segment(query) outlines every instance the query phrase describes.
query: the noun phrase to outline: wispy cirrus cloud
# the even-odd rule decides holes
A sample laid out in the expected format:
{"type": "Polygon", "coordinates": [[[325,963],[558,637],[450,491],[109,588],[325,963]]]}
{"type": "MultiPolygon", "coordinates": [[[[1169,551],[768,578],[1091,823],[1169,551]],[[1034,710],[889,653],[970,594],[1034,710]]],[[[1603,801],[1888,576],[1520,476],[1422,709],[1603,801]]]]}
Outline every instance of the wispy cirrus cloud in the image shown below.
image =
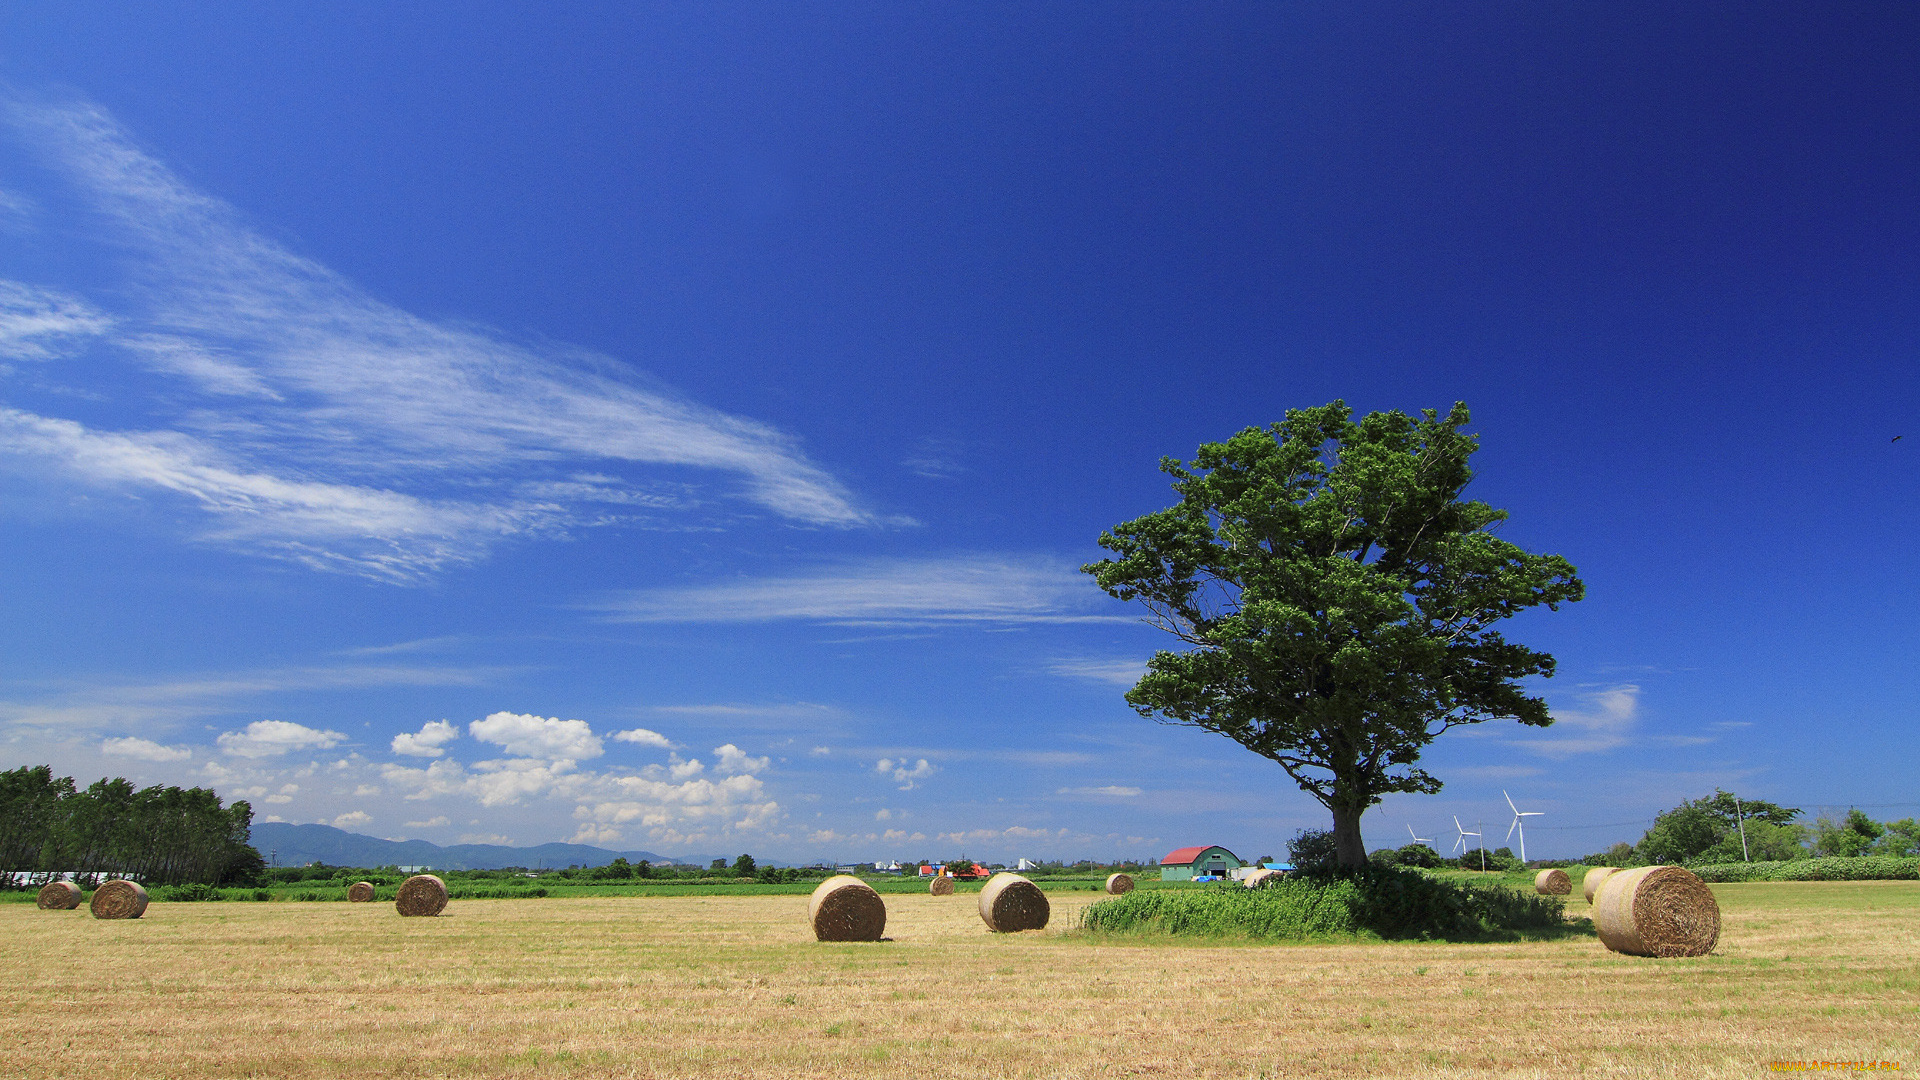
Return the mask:
{"type": "Polygon", "coordinates": [[[61,355],[81,342],[104,333],[111,327],[113,321],[78,298],[55,290],[34,288],[17,282],[0,281],[0,360],[46,360],[61,355]]]}
{"type": "Polygon", "coordinates": [[[43,360],[86,338],[128,364],[169,376],[190,398],[139,401],[145,428],[110,430],[14,408],[0,415],[0,453],[17,468],[37,465],[83,485],[177,494],[193,500],[212,521],[202,537],[249,551],[383,580],[414,581],[452,563],[474,560],[498,541],[693,509],[712,501],[700,489],[658,476],[659,467],[687,467],[731,475],[734,496],[795,523],[835,528],[879,523],[782,431],[685,400],[605,358],[517,342],[483,328],[426,320],[382,302],[334,272],[260,235],[229,205],[192,189],[133,143],[104,111],[81,102],[0,101],[5,124],[71,183],[102,243],[132,255],[133,276],[112,303],[17,283],[0,283],[0,352],[43,360]]]}
{"type": "Polygon", "coordinates": [[[878,558],[843,563],[793,575],[621,593],[591,605],[614,621],[644,623],[734,623],[794,620],[849,625],[897,624],[1133,622],[1131,618],[1090,613],[1104,599],[1070,563],[1046,557],[971,554],[947,557],[878,558]]]}
{"type": "Polygon", "coordinates": [[[1639,721],[1639,685],[1626,684],[1591,691],[1582,695],[1580,708],[1552,708],[1553,725],[1543,731],[1530,728],[1508,740],[1545,757],[1562,760],[1579,754],[1605,752],[1627,744],[1632,738],[1639,721]]]}
{"type": "Polygon", "coordinates": [[[479,686],[498,676],[502,669],[465,667],[428,667],[393,665],[341,665],[335,666],[284,668],[191,676],[164,682],[104,684],[96,680],[31,687],[19,684],[9,687],[12,696],[0,700],[0,728],[44,729],[62,731],[116,731],[207,719],[240,711],[248,700],[285,692],[407,686],[479,686]]]}
{"type": "Polygon", "coordinates": [[[1048,667],[1048,673],[1069,678],[1128,687],[1134,686],[1146,672],[1145,660],[1130,659],[1063,658],[1053,661],[1048,667]]]}

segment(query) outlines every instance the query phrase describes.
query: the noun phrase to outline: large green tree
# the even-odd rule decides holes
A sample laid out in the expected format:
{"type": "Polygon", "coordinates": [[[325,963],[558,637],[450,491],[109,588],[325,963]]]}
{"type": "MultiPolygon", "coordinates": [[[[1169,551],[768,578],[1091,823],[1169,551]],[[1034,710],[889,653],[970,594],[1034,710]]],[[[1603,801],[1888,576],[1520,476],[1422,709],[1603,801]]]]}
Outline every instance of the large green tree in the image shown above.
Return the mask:
{"type": "Polygon", "coordinates": [[[1635,849],[1636,858],[1644,864],[1737,862],[1745,860],[1764,861],[1802,857],[1806,830],[1793,822],[1801,811],[1762,800],[1744,799],[1718,788],[1713,795],[1690,800],[1659,815],[1635,849]]]}
{"type": "Polygon", "coordinates": [[[1360,816],[1389,792],[1438,792],[1442,782],[1414,765],[1424,747],[1449,728],[1507,717],[1535,727],[1552,723],[1543,700],[1527,695],[1520,680],[1554,672],[1552,656],[1505,640],[1493,625],[1528,608],[1579,600],[1584,588],[1565,558],[1531,553],[1492,534],[1506,512],[1464,497],[1477,444],[1464,403],[1446,413],[1374,412],[1356,421],[1343,401],[1325,406],[1289,411],[1282,422],[1199,447],[1193,462],[1163,459],[1179,503],[1114,527],[1098,540],[1113,556],[1084,567],[1111,596],[1145,605],[1153,623],[1191,648],[1156,653],[1126,699],[1143,716],[1223,734],[1275,762],[1331,812],[1340,865],[1366,865],[1360,816]]]}

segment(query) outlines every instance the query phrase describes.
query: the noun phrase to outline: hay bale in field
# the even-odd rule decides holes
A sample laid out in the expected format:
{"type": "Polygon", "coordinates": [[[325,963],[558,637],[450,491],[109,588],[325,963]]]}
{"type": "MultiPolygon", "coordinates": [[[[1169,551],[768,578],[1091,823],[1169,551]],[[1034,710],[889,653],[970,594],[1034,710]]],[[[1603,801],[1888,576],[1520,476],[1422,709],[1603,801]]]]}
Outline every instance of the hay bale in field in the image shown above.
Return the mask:
{"type": "Polygon", "coordinates": [[[112,880],[102,885],[94,892],[90,905],[91,914],[97,919],[137,919],[143,915],[149,903],[148,892],[138,883],[125,880],[112,880]]]}
{"type": "Polygon", "coordinates": [[[818,941],[877,941],[881,939],[886,923],[885,905],[878,893],[865,882],[851,875],[837,875],[824,880],[812,893],[809,904],[810,921],[818,941]]]}
{"type": "Polygon", "coordinates": [[[1050,915],[1050,903],[1040,888],[1019,874],[1004,872],[993,875],[981,891],[979,901],[980,915],[990,930],[997,932],[1015,932],[1045,928],[1050,915]]]}
{"type": "Polygon", "coordinates": [[[364,881],[358,881],[348,888],[348,900],[355,903],[370,902],[376,898],[376,887],[370,882],[364,881]]]}
{"type": "Polygon", "coordinates": [[[448,893],[444,881],[435,875],[422,874],[409,877],[400,887],[396,896],[396,907],[400,915],[409,917],[428,916],[438,916],[444,909],[448,901],[448,893]]]}
{"type": "Polygon", "coordinates": [[[951,877],[944,875],[936,875],[929,881],[929,894],[935,896],[948,896],[955,894],[955,883],[951,877]]]}
{"type": "Polygon", "coordinates": [[[1259,888],[1281,877],[1281,872],[1266,868],[1260,868],[1247,875],[1242,882],[1243,886],[1248,889],[1254,889],[1259,888]]]}
{"type": "Polygon", "coordinates": [[[1583,895],[1589,904],[1593,903],[1597,891],[1603,882],[1611,875],[1618,872],[1617,868],[1607,867],[1597,867],[1587,871],[1583,878],[1582,887],[1583,895]]]}
{"type": "Polygon", "coordinates": [[[1591,917],[1603,943],[1613,951],[1633,955],[1660,957],[1688,957],[1708,954],[1717,942],[1720,926],[1718,907],[1710,888],[1690,871],[1678,866],[1652,866],[1620,871],[1605,878],[1596,893],[1591,917]]]}
{"type": "Polygon", "coordinates": [[[1542,895],[1568,895],[1571,891],[1571,880],[1564,870],[1557,868],[1550,868],[1539,872],[1535,879],[1536,892],[1542,895]]]}
{"type": "Polygon", "coordinates": [[[1133,890],[1135,886],[1134,881],[1130,875],[1123,873],[1115,873],[1108,877],[1105,884],[1105,892],[1111,895],[1122,895],[1133,890]]]}
{"type": "Polygon", "coordinates": [[[37,908],[44,910],[72,910],[78,907],[82,900],[82,892],[73,882],[63,881],[53,881],[42,887],[37,894],[37,908]]]}

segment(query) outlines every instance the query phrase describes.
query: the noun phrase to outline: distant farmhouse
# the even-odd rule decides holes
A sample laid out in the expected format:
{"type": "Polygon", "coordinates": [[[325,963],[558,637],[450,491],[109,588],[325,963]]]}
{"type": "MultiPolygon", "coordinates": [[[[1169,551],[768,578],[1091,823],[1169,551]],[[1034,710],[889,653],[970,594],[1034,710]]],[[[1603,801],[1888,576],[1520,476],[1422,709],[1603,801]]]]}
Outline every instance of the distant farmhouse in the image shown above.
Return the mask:
{"type": "Polygon", "coordinates": [[[1226,876],[1243,865],[1243,861],[1226,848],[1215,845],[1180,848],[1170,853],[1161,860],[1161,881],[1217,880],[1226,876]]]}

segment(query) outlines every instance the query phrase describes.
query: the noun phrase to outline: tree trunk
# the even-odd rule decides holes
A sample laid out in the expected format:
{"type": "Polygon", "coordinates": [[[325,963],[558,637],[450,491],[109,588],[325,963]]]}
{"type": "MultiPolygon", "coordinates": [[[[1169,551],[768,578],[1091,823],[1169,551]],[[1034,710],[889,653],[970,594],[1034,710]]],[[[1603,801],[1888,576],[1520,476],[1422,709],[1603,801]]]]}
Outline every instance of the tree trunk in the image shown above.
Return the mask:
{"type": "Polygon", "coordinates": [[[1368,863],[1360,826],[1360,821],[1363,810],[1334,807],[1332,811],[1334,826],[1334,839],[1338,864],[1345,868],[1362,868],[1368,863]]]}

